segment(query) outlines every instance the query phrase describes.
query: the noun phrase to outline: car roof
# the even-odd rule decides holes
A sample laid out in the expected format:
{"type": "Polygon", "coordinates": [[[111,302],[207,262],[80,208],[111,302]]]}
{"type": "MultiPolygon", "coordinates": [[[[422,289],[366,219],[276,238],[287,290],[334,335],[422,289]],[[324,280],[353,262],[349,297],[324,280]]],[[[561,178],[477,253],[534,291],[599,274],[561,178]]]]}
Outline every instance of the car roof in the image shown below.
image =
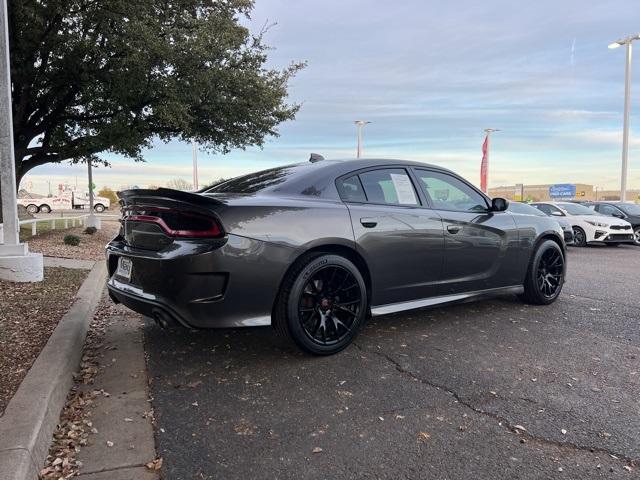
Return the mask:
{"type": "Polygon", "coordinates": [[[262,176],[266,181],[259,191],[263,195],[273,195],[296,196],[301,195],[329,199],[340,199],[335,184],[335,179],[350,173],[365,169],[379,167],[409,166],[427,168],[459,176],[450,170],[436,165],[410,160],[377,158],[357,159],[347,159],[325,159],[298,163],[280,166],[228,180],[200,193],[224,193],[224,185],[240,181],[244,178],[257,177],[262,176]],[[218,191],[215,187],[221,187],[218,191]]]}

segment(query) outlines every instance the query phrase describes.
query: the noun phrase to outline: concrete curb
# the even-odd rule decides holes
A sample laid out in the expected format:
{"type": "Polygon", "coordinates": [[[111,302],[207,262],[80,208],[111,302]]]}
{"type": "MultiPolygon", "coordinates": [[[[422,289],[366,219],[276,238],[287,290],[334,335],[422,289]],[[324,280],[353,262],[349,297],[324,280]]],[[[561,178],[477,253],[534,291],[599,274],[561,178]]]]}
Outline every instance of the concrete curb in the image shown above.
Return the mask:
{"type": "Polygon", "coordinates": [[[80,288],[75,302],[59,323],[0,418],[0,478],[4,480],[36,480],[45,461],[59,417],[69,391],[73,384],[73,373],[78,370],[86,335],[105,284],[106,274],[105,262],[97,262],[80,288]]]}

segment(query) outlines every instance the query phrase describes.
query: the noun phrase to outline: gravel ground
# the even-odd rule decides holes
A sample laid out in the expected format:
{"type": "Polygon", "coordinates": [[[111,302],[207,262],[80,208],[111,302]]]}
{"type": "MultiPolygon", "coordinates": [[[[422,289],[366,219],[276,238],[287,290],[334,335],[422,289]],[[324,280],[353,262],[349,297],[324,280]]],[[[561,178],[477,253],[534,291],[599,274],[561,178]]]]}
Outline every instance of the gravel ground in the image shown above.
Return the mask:
{"type": "Polygon", "coordinates": [[[41,234],[27,239],[29,245],[29,249],[34,252],[39,252],[46,256],[78,259],[87,260],[100,260],[104,258],[104,247],[117,233],[119,226],[118,221],[102,220],[102,229],[92,235],[83,234],[84,227],[79,227],[62,230],[47,231],[41,234]],[[73,246],[65,245],[63,241],[64,237],[69,234],[78,235],[81,240],[79,246],[73,246]]]}
{"type": "Polygon", "coordinates": [[[0,372],[0,416],[10,399],[60,320],[73,303],[77,291],[88,274],[87,270],[59,268],[44,268],[44,281],[39,283],[15,283],[0,281],[0,372]]]}

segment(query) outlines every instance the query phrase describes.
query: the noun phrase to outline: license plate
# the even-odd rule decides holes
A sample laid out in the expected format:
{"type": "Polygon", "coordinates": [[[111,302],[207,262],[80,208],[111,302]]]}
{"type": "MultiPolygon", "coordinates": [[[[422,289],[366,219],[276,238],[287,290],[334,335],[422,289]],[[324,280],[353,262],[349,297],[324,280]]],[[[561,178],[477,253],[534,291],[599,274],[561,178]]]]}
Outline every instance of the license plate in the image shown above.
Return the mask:
{"type": "Polygon", "coordinates": [[[115,274],[130,281],[132,269],[132,263],[131,259],[123,257],[119,257],[117,269],[115,274]]]}

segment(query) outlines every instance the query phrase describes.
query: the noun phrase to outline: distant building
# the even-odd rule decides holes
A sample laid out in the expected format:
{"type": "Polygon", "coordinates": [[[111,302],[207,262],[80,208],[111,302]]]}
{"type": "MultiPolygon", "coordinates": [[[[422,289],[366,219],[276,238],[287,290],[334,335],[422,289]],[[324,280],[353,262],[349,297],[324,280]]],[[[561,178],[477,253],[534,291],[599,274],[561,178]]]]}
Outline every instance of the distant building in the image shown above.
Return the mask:
{"type": "MultiPolygon", "coordinates": [[[[488,193],[490,197],[502,197],[511,200],[520,200],[520,192],[522,188],[522,201],[529,201],[573,200],[609,200],[614,201],[620,199],[620,190],[606,190],[598,189],[590,184],[577,184],[562,184],[562,186],[575,187],[575,195],[559,198],[552,198],[550,192],[557,191],[557,185],[548,184],[544,185],[523,185],[503,186],[490,188],[488,193]]],[[[640,204],[640,189],[627,190],[627,201],[633,201],[640,204]]]]}

